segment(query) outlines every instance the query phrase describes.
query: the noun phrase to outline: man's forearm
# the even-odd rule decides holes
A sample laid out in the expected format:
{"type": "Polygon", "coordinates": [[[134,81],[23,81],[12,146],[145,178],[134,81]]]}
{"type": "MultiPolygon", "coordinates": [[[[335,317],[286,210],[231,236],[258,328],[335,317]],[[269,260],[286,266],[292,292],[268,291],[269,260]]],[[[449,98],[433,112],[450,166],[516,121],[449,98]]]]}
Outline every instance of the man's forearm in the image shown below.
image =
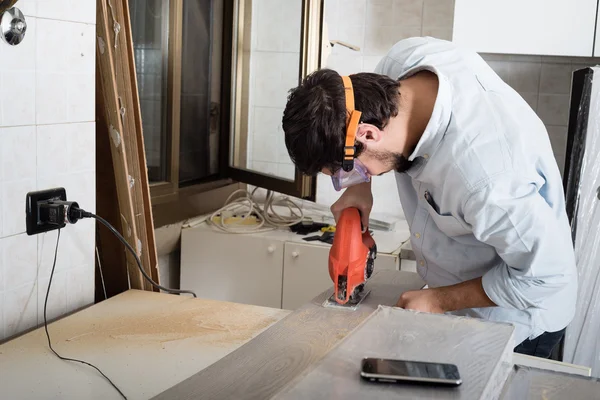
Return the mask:
{"type": "Polygon", "coordinates": [[[440,307],[446,312],[470,308],[479,308],[496,306],[496,304],[489,299],[483,288],[481,278],[474,279],[450,286],[436,288],[431,290],[435,290],[440,303],[440,307]]]}

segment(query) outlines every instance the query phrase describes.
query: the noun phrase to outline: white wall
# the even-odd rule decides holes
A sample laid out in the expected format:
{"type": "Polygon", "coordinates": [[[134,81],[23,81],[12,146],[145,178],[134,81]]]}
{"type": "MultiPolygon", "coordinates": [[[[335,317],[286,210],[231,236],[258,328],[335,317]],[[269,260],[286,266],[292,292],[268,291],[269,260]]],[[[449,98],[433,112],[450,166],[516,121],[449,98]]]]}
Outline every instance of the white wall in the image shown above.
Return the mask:
{"type": "MultiPolygon", "coordinates": [[[[43,304],[53,260],[57,232],[30,237],[25,234],[25,200],[27,192],[59,186],[66,188],[68,199],[77,200],[84,209],[95,211],[95,39],[96,5],[95,0],[20,0],[16,5],[25,13],[28,26],[25,40],[18,46],[12,47],[0,40],[0,341],[34,326],[43,321],[43,304]]],[[[58,259],[49,302],[49,319],[94,302],[94,260],[95,226],[92,221],[82,221],[62,231],[58,259]]]]}

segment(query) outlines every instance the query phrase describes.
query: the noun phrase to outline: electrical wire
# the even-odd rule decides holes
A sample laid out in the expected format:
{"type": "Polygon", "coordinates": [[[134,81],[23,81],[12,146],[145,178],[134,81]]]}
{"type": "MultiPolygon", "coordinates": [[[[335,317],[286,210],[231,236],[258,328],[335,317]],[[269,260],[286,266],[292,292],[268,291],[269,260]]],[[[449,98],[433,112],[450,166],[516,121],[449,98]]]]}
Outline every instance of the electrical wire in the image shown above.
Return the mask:
{"type": "Polygon", "coordinates": [[[272,231],[278,228],[288,227],[303,221],[304,215],[302,208],[295,202],[287,197],[276,199],[274,193],[270,189],[267,193],[263,208],[261,208],[255,196],[258,186],[252,192],[242,189],[237,190],[230,195],[225,202],[225,205],[211,214],[207,221],[211,225],[220,230],[229,233],[252,233],[272,231]],[[276,206],[287,207],[290,215],[281,215],[275,208],[276,206]],[[256,223],[249,222],[253,216],[256,220],[256,223]]]}
{"type": "Polygon", "coordinates": [[[100,258],[98,247],[100,243],[100,239],[98,225],[96,225],[96,242],[95,251],[98,267],[99,272],[104,295],[105,296],[105,300],[108,299],[103,272],[103,270],[100,258]]]}
{"type": "Polygon", "coordinates": [[[52,346],[51,340],[48,328],[47,315],[47,305],[52,282],[54,272],[57,260],[57,256],[59,245],[60,238],[60,234],[61,230],[58,228],[58,233],[55,251],[54,255],[54,259],[49,281],[44,303],[44,326],[49,348],[59,359],[66,361],[76,362],[92,367],[102,375],[118,392],[125,400],[127,400],[127,398],[123,392],[113,383],[111,379],[106,376],[99,368],[92,364],[88,362],[81,360],[70,358],[64,357],[57,353],[52,346]]]}
{"type": "Polygon", "coordinates": [[[101,217],[96,215],[92,213],[81,210],[82,212],[82,216],[86,218],[93,218],[100,222],[116,236],[121,242],[131,253],[134,257],[136,261],[138,268],[146,280],[150,283],[156,288],[165,292],[173,294],[191,294],[195,299],[197,296],[194,291],[189,290],[173,289],[162,286],[155,282],[146,272],[143,268],[140,260],[136,252],[133,248],[127,241],[111,224],[101,217]]]}

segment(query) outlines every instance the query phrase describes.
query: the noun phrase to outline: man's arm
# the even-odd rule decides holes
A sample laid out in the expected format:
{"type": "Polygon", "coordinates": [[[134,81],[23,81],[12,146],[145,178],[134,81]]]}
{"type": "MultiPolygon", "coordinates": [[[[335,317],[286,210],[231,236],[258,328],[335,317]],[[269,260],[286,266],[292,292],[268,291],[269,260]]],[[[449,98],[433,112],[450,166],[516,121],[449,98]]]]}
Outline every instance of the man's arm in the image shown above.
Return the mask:
{"type": "Polygon", "coordinates": [[[497,306],[489,298],[484,291],[481,278],[477,278],[454,285],[417,291],[409,291],[402,294],[396,306],[403,308],[426,312],[441,313],[459,310],[467,308],[479,308],[497,306]]]}

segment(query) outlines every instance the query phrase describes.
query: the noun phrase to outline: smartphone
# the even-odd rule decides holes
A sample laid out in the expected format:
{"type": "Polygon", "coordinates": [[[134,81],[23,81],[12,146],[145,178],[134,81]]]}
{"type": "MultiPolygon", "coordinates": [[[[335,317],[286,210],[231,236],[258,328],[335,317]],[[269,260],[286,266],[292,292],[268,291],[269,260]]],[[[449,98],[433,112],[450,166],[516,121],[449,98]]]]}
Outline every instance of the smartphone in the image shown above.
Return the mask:
{"type": "Polygon", "coordinates": [[[400,360],[373,358],[366,358],[362,359],[361,376],[367,380],[392,383],[405,382],[453,386],[459,386],[462,382],[457,366],[452,364],[434,363],[400,360]]]}

